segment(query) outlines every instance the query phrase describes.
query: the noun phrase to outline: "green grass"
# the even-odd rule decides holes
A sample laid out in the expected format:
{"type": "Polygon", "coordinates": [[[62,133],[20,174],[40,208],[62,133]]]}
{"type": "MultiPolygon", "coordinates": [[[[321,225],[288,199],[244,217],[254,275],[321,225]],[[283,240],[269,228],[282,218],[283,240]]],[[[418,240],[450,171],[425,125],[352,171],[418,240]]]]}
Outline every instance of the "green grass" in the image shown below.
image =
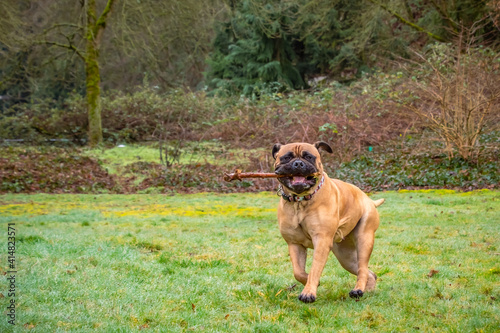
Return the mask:
{"type": "Polygon", "coordinates": [[[95,157],[106,161],[111,165],[125,165],[139,161],[160,163],[159,149],[154,145],[148,145],[140,144],[142,145],[127,144],[122,147],[118,146],[111,148],[104,148],[106,149],[97,148],[87,149],[86,152],[89,156],[95,157]]]}
{"type": "MultiPolygon", "coordinates": [[[[355,283],[355,277],[343,270],[332,254],[323,273],[316,302],[307,306],[296,299],[302,288],[294,280],[286,246],[278,231],[275,210],[278,199],[274,194],[203,194],[164,196],[158,195],[0,195],[0,220],[3,232],[0,236],[0,276],[7,271],[7,222],[14,223],[17,230],[16,255],[17,271],[17,324],[14,331],[48,332],[61,331],[84,332],[129,332],[144,328],[148,331],[263,332],[498,332],[500,319],[500,226],[499,221],[500,191],[453,193],[446,191],[376,193],[373,198],[385,197],[388,201],[380,207],[381,221],[370,266],[379,276],[377,290],[358,301],[349,298],[348,293],[355,283]],[[438,272],[431,277],[427,276],[432,269],[438,272]]],[[[0,280],[0,305],[4,312],[10,299],[6,292],[6,277],[0,280]]],[[[0,317],[0,332],[12,331],[5,316],[0,317]]]]}

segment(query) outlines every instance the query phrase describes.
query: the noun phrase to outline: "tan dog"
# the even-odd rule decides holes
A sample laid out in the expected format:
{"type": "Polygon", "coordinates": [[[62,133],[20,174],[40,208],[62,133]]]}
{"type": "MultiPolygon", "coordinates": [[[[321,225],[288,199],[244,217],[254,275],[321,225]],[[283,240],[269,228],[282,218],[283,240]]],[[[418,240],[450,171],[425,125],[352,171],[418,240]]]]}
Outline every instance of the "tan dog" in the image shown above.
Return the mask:
{"type": "Polygon", "coordinates": [[[376,208],[383,203],[384,199],[373,201],[356,186],[328,177],[323,171],[319,149],[323,149],[330,153],[334,152],[326,142],[318,142],[313,145],[305,143],[295,143],[284,145],[277,144],[273,147],[272,154],[275,159],[275,173],[288,176],[277,178],[281,184],[278,193],[282,196],[278,209],[278,219],[280,231],[288,246],[293,268],[294,277],[305,286],[299,297],[302,302],[310,303],[315,301],[321,273],[327,261],[329,253],[333,252],[344,269],[357,276],[357,283],[348,295],[354,298],[362,297],[365,291],[374,290],[377,276],[367,268],[374,243],[374,234],[379,225],[379,216],[376,208]],[[305,272],[307,248],[314,248],[313,260],[309,275],[305,272]]]}

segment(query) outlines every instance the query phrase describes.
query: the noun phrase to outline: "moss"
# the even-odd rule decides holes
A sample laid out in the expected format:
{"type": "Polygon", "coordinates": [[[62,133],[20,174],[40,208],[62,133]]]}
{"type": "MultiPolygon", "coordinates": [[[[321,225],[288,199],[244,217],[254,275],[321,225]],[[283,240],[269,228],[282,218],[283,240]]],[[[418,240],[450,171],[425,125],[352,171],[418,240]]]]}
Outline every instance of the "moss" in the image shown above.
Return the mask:
{"type": "Polygon", "coordinates": [[[87,102],[89,126],[89,141],[91,146],[94,146],[102,142],[102,123],[101,118],[100,85],[100,76],[99,67],[97,59],[97,53],[94,43],[88,42],[87,50],[86,67],[87,102]]]}

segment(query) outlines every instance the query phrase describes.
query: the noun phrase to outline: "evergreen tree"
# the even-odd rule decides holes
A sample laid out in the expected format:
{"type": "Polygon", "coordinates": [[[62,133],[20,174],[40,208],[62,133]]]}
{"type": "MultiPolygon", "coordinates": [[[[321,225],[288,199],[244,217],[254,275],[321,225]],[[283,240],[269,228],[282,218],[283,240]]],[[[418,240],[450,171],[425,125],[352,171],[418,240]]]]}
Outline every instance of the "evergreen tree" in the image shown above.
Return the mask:
{"type": "Polygon", "coordinates": [[[222,94],[229,94],[240,92],[246,95],[258,95],[262,92],[268,92],[279,89],[301,89],[307,87],[304,77],[305,45],[291,29],[291,25],[298,9],[298,5],[292,2],[280,1],[245,0],[234,5],[230,21],[220,24],[214,43],[214,50],[208,61],[210,67],[207,73],[209,87],[222,94]]]}
{"type": "Polygon", "coordinates": [[[417,0],[278,0],[271,1],[258,0],[230,1],[231,12],[229,20],[219,25],[214,44],[214,50],[208,60],[209,68],[206,74],[209,89],[222,94],[242,93],[248,95],[279,89],[301,89],[307,86],[307,78],[316,75],[327,75],[339,81],[349,81],[376,67],[383,67],[395,58],[409,56],[409,47],[420,48],[431,42],[450,42],[461,29],[477,25],[477,36],[491,42],[500,39],[495,21],[496,16],[491,13],[491,1],[479,0],[435,0],[428,2],[417,0]]]}

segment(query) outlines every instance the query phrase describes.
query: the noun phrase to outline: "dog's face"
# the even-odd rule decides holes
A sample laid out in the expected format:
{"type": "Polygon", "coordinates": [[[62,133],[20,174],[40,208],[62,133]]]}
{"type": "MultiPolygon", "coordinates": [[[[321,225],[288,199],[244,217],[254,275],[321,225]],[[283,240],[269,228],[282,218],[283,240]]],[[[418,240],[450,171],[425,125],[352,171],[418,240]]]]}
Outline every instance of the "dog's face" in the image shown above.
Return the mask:
{"type": "Polygon", "coordinates": [[[275,159],[275,173],[279,175],[285,175],[287,176],[278,178],[279,182],[293,193],[300,194],[308,191],[314,187],[320,181],[323,170],[319,149],[323,149],[330,153],[334,153],[332,149],[326,142],[318,142],[313,145],[306,143],[294,143],[285,145],[275,144],[271,153],[275,159]]]}

